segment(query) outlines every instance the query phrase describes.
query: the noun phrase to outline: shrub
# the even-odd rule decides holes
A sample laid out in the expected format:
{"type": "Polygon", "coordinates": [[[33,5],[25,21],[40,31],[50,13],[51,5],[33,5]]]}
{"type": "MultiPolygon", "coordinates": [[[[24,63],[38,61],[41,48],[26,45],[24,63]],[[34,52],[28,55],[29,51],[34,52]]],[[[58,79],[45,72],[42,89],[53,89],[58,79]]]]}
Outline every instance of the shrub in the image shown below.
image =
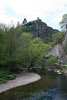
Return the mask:
{"type": "Polygon", "coordinates": [[[6,83],[8,81],[6,79],[2,78],[0,78],[0,84],[6,83]]]}
{"type": "Polygon", "coordinates": [[[12,80],[16,78],[16,75],[15,74],[9,75],[7,74],[9,73],[1,72],[0,75],[0,84],[8,82],[6,81],[8,80],[12,80]]]}
{"type": "Polygon", "coordinates": [[[14,75],[9,75],[7,76],[8,80],[12,80],[16,78],[16,77],[15,73],[14,75]]]}
{"type": "Polygon", "coordinates": [[[0,78],[2,78],[6,76],[8,74],[5,72],[1,72],[0,74],[0,78]]]}
{"type": "Polygon", "coordinates": [[[61,43],[64,36],[64,32],[59,32],[53,35],[53,45],[59,43],[61,43]]]}
{"type": "Polygon", "coordinates": [[[45,65],[47,69],[52,67],[57,61],[57,57],[51,55],[46,59],[45,64],[45,65]]]}

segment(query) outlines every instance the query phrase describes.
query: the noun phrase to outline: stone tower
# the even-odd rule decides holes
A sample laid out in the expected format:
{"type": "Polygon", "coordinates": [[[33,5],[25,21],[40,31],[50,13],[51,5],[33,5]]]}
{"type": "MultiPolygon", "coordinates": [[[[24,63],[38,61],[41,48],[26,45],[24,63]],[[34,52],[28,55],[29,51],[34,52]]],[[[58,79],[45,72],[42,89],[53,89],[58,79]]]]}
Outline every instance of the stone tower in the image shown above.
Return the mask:
{"type": "Polygon", "coordinates": [[[22,24],[24,25],[27,24],[27,19],[25,17],[22,24]]]}

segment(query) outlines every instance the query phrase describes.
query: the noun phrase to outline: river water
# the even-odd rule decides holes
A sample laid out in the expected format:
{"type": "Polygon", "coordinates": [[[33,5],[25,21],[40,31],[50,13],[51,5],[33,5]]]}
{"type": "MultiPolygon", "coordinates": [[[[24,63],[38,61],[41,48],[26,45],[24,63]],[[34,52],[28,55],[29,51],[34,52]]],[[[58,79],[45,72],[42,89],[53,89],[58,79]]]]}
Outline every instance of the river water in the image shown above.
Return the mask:
{"type": "Polygon", "coordinates": [[[46,74],[42,75],[42,79],[37,82],[24,86],[23,86],[16,88],[12,89],[1,94],[0,95],[0,100],[67,100],[67,78],[65,76],[61,75],[57,75],[53,73],[48,73],[50,74],[46,74]]]}

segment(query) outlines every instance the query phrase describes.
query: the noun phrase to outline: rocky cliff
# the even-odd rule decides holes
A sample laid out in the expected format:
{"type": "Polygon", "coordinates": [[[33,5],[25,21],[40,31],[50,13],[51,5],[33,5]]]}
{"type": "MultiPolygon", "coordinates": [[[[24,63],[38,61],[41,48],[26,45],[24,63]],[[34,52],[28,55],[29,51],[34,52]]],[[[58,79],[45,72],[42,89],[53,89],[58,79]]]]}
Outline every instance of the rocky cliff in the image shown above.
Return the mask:
{"type": "Polygon", "coordinates": [[[42,39],[46,42],[48,42],[52,41],[52,35],[56,33],[57,32],[59,31],[50,27],[45,23],[43,22],[38,18],[37,20],[29,22],[26,24],[22,26],[22,31],[24,32],[28,32],[33,34],[35,38],[38,37],[42,39]]]}
{"type": "Polygon", "coordinates": [[[64,56],[64,52],[63,45],[58,43],[59,44],[54,45],[51,49],[48,54],[51,55],[56,56],[60,58],[64,56]]]}

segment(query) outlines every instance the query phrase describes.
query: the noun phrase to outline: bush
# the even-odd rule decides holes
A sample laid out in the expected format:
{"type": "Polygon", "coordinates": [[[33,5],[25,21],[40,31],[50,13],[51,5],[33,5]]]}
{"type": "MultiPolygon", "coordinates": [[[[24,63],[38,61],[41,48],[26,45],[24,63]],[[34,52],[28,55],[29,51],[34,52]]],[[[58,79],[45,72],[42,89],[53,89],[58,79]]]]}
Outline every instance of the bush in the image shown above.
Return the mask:
{"type": "Polygon", "coordinates": [[[7,81],[7,77],[5,72],[1,72],[0,75],[0,84],[8,82],[7,81]]]}
{"type": "Polygon", "coordinates": [[[64,36],[64,32],[59,32],[53,35],[53,45],[59,43],[61,43],[64,36]]]}
{"type": "Polygon", "coordinates": [[[15,74],[9,75],[8,74],[8,73],[3,72],[1,73],[0,74],[0,84],[5,83],[9,80],[12,80],[16,78],[16,75],[15,74]]]}
{"type": "Polygon", "coordinates": [[[16,78],[16,77],[15,73],[14,75],[11,75],[7,76],[8,80],[12,80],[16,78]]]}
{"type": "Polygon", "coordinates": [[[0,78],[0,84],[7,83],[7,79],[6,81],[4,78],[0,78]]]}
{"type": "Polygon", "coordinates": [[[57,61],[57,57],[50,55],[47,59],[46,57],[45,65],[47,69],[52,67],[57,61]]]}
{"type": "Polygon", "coordinates": [[[1,72],[0,74],[0,78],[6,78],[6,77],[8,73],[6,72],[1,72]]]}

